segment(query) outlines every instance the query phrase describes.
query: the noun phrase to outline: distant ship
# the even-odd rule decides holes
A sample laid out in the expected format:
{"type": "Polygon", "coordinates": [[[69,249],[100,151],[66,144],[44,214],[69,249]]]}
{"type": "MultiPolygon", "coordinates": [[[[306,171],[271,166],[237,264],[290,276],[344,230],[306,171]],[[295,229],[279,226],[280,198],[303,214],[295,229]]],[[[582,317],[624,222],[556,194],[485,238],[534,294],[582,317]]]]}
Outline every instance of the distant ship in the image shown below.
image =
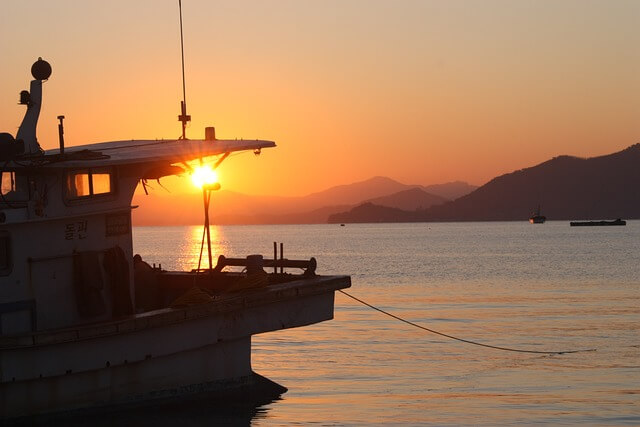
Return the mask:
{"type": "Polygon", "coordinates": [[[538,206],[537,210],[533,213],[529,219],[530,224],[541,224],[545,222],[546,220],[546,216],[540,214],[540,206],[538,206]]]}
{"type": "Polygon", "coordinates": [[[587,221],[571,221],[570,226],[626,226],[626,221],[619,218],[615,220],[587,221]]]}

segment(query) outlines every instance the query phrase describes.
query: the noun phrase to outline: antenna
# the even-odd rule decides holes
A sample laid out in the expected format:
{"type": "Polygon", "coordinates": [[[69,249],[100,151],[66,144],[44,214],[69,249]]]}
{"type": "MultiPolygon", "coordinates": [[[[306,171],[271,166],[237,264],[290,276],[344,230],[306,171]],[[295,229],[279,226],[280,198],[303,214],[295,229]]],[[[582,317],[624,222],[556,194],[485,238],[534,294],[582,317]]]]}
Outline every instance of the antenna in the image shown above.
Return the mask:
{"type": "Polygon", "coordinates": [[[186,91],[185,76],[184,53],[183,31],[182,14],[182,9],[181,0],[178,0],[179,7],[180,25],[180,31],[181,53],[182,73],[182,77],[183,99],[181,102],[181,113],[178,117],[178,119],[182,124],[182,134],[180,139],[186,139],[185,131],[187,123],[191,120],[191,116],[186,114],[186,91]]]}

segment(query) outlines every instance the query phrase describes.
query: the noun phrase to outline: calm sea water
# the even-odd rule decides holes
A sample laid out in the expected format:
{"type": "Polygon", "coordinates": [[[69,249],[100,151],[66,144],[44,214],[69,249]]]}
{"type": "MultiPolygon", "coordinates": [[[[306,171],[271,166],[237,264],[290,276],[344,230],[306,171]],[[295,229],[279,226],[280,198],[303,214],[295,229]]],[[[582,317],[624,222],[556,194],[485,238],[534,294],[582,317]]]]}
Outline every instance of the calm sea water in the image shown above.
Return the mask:
{"type": "MultiPolygon", "coordinates": [[[[505,352],[452,341],[409,326],[374,311],[338,293],[334,320],[308,327],[260,335],[253,338],[253,370],[289,388],[281,399],[259,408],[250,416],[252,425],[356,425],[369,424],[440,425],[584,424],[591,425],[640,425],[640,221],[629,221],[626,227],[570,228],[567,222],[548,222],[543,225],[520,223],[369,224],[359,225],[219,226],[212,229],[216,255],[242,256],[256,252],[272,257],[273,241],[283,242],[286,258],[317,258],[321,274],[351,274],[353,283],[350,293],[392,313],[441,332],[484,343],[521,349],[557,351],[594,348],[598,351],[558,355],[542,355],[505,352]]],[[[148,261],[162,264],[165,269],[189,269],[197,266],[202,227],[139,227],[134,229],[134,249],[148,261]]],[[[189,422],[199,425],[211,425],[221,421],[206,414],[189,422]]]]}

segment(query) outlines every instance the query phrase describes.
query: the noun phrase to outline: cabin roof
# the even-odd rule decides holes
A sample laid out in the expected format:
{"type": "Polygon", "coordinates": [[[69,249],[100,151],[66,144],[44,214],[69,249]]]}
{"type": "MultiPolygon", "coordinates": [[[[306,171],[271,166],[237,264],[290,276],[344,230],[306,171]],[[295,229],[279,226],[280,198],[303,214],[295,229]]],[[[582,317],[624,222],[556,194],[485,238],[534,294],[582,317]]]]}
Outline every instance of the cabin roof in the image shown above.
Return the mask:
{"type": "Polygon", "coordinates": [[[253,150],[270,147],[275,147],[275,142],[263,140],[127,140],[90,144],[86,145],[65,147],[65,158],[59,158],[59,149],[49,150],[45,152],[48,163],[45,159],[43,166],[56,168],[79,167],[93,167],[153,163],[161,162],[174,163],[236,151],[253,150]]]}

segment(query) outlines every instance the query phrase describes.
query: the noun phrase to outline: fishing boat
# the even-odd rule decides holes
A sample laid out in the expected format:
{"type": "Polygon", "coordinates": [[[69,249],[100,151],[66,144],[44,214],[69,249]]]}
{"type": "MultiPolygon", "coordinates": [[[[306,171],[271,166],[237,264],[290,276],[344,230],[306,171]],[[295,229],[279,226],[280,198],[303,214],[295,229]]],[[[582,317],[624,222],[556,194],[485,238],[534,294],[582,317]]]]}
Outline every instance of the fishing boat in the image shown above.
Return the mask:
{"type": "Polygon", "coordinates": [[[571,221],[570,226],[626,226],[626,221],[619,218],[618,219],[612,220],[588,221],[571,221]]]}
{"type": "Polygon", "coordinates": [[[4,419],[162,400],[200,393],[212,393],[221,398],[243,399],[253,394],[283,393],[286,389],[251,371],[251,335],[312,324],[333,318],[335,291],[350,286],[350,276],[317,276],[315,259],[288,260],[274,250],[273,258],[252,254],[245,257],[219,257],[216,266],[212,265],[208,215],[208,197],[219,185],[210,183],[203,187],[209,266],[188,271],[167,271],[160,267],[161,260],[143,260],[133,252],[131,204],[135,188],[151,179],[189,173],[193,163],[219,165],[232,152],[251,150],[256,152],[276,146],[272,140],[217,140],[214,128],[207,128],[204,139],[152,140],[130,140],[64,147],[63,115],[59,117],[60,148],[43,152],[36,137],[43,83],[51,76],[51,66],[41,58],[33,65],[30,91],[21,91],[20,102],[27,110],[15,137],[8,133],[0,133],[1,178],[0,221],[0,418],[4,419]]]}
{"type": "Polygon", "coordinates": [[[533,212],[528,221],[532,224],[541,224],[545,222],[546,220],[546,216],[542,215],[541,216],[540,206],[538,206],[537,211],[533,212]]]}

